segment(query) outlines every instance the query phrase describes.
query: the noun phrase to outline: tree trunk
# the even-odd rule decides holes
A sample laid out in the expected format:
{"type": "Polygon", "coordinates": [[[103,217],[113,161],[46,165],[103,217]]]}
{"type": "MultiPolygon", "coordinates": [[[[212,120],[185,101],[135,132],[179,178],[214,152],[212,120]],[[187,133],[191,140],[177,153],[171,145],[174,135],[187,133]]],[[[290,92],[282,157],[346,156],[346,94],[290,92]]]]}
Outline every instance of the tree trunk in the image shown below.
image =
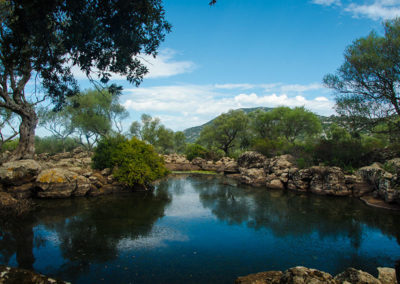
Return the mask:
{"type": "Polygon", "coordinates": [[[23,115],[20,115],[22,120],[19,129],[19,141],[18,146],[11,158],[11,160],[30,159],[34,159],[35,149],[35,130],[38,123],[38,118],[33,108],[29,107],[24,113],[23,115]]]}

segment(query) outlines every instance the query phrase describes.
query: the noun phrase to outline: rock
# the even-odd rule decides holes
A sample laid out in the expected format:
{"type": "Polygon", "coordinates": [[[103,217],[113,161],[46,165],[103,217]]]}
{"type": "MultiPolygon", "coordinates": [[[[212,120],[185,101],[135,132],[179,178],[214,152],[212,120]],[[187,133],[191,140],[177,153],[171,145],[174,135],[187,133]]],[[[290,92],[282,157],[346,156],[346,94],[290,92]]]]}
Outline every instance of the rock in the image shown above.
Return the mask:
{"type": "Polygon", "coordinates": [[[379,187],[379,179],[383,176],[385,172],[381,167],[380,163],[375,163],[369,166],[363,167],[357,170],[356,175],[360,177],[364,181],[365,181],[369,184],[375,189],[377,190],[379,187]]]}
{"type": "Polygon", "coordinates": [[[111,173],[111,169],[110,168],[106,168],[101,171],[101,175],[105,176],[109,176],[111,173]]]}
{"type": "Polygon", "coordinates": [[[237,161],[238,164],[240,168],[244,168],[248,169],[255,168],[264,168],[264,164],[267,159],[265,156],[257,152],[252,151],[248,151],[240,155],[237,161]]]}
{"type": "Polygon", "coordinates": [[[347,188],[343,171],[337,167],[331,167],[315,166],[310,168],[312,176],[310,183],[309,190],[313,193],[321,195],[349,196],[352,194],[352,191],[347,188]]]}
{"type": "Polygon", "coordinates": [[[378,280],[383,284],[396,284],[397,282],[396,277],[395,270],[396,269],[383,267],[379,267],[377,268],[378,272],[378,280]]]}
{"type": "Polygon", "coordinates": [[[83,176],[78,176],[76,180],[77,186],[76,184],[76,188],[72,193],[72,195],[77,197],[84,196],[90,191],[91,185],[90,180],[87,178],[83,176]]]}
{"type": "Polygon", "coordinates": [[[36,273],[32,271],[20,268],[13,268],[2,265],[0,265],[0,283],[5,284],[35,283],[36,284],[54,284],[69,283],[63,281],[57,280],[41,274],[36,273]]]}
{"type": "Polygon", "coordinates": [[[78,174],[67,169],[56,168],[44,170],[39,174],[36,180],[36,184],[39,189],[37,196],[41,198],[65,198],[71,196],[77,187],[77,182],[78,174]]]}
{"type": "Polygon", "coordinates": [[[59,153],[52,156],[49,158],[55,161],[60,161],[58,160],[64,159],[71,158],[72,155],[70,154],[72,153],[66,152],[62,153],[59,153]]]}
{"type": "Polygon", "coordinates": [[[29,201],[25,200],[18,200],[11,196],[11,194],[4,192],[0,192],[0,213],[2,216],[6,216],[10,215],[17,216],[23,215],[31,210],[33,206],[32,205],[29,201]]]}
{"type": "Polygon", "coordinates": [[[11,186],[7,188],[7,192],[17,199],[25,199],[31,197],[32,197],[33,193],[34,185],[31,183],[27,183],[19,186],[11,186]]]}
{"type": "Polygon", "coordinates": [[[289,172],[291,168],[296,168],[295,165],[295,159],[293,156],[289,155],[280,155],[282,156],[277,156],[267,161],[264,166],[265,170],[267,174],[272,174],[272,173],[278,176],[279,176],[283,173],[287,173],[289,172]]]}
{"type": "Polygon", "coordinates": [[[389,166],[393,168],[394,172],[395,173],[399,174],[400,172],[400,158],[396,158],[389,160],[385,163],[389,166]]]}
{"type": "Polygon", "coordinates": [[[283,274],[281,271],[269,271],[267,272],[263,272],[252,274],[246,276],[238,277],[235,281],[236,284],[279,284],[281,278],[283,274]]]}
{"type": "Polygon", "coordinates": [[[335,276],[335,280],[340,283],[362,284],[367,284],[365,283],[372,284],[381,284],[381,282],[377,279],[368,273],[360,270],[357,270],[353,268],[348,268],[343,272],[335,276]]]}
{"type": "Polygon", "coordinates": [[[89,178],[90,182],[96,186],[97,188],[101,188],[103,186],[107,184],[107,180],[99,173],[93,173],[89,178]]]}
{"type": "Polygon", "coordinates": [[[39,163],[33,160],[20,160],[18,161],[14,161],[5,163],[0,166],[0,182],[6,185],[20,185],[31,182],[36,178],[41,169],[41,167],[39,163]]]}
{"type": "Polygon", "coordinates": [[[295,191],[304,192],[308,191],[313,175],[311,170],[309,169],[304,169],[300,170],[290,171],[289,174],[288,189],[295,191]]]}
{"type": "Polygon", "coordinates": [[[241,176],[241,177],[240,181],[245,184],[253,185],[254,186],[265,186],[267,179],[263,168],[249,168],[251,169],[243,168],[239,168],[241,176]]]}
{"type": "Polygon", "coordinates": [[[328,283],[337,284],[332,276],[328,273],[320,271],[315,269],[310,269],[305,267],[297,266],[299,267],[290,268],[284,272],[279,283],[289,283],[296,284],[311,283],[309,284],[328,283]]]}
{"type": "Polygon", "coordinates": [[[281,190],[285,189],[285,187],[281,180],[279,179],[274,179],[270,181],[267,181],[266,186],[271,189],[281,189],[281,190]]]}

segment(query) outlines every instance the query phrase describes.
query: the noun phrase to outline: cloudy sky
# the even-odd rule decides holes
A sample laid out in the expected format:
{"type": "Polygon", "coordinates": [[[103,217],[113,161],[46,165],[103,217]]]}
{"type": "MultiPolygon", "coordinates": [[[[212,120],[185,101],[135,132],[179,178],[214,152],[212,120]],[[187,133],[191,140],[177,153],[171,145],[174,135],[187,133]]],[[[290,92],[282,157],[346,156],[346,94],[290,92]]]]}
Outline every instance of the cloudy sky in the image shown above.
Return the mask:
{"type": "MultiPolygon", "coordinates": [[[[142,112],[159,117],[166,126],[174,130],[180,130],[199,125],[230,109],[261,106],[271,107],[283,105],[290,106],[303,106],[322,115],[329,115],[333,113],[333,93],[322,86],[322,79],[325,74],[334,72],[343,63],[343,50],[355,39],[366,35],[372,30],[382,33],[381,22],[400,15],[400,0],[361,0],[357,1],[337,0],[282,0],[278,1],[256,0],[219,0],[213,8],[208,5],[209,0],[163,0],[167,19],[174,27],[161,46],[158,58],[147,58],[149,73],[139,88],[130,85],[116,76],[115,81],[124,86],[124,94],[121,101],[130,112],[130,116],[125,125],[139,119],[142,112]]],[[[86,85],[82,78],[82,85],[86,85]]]]}

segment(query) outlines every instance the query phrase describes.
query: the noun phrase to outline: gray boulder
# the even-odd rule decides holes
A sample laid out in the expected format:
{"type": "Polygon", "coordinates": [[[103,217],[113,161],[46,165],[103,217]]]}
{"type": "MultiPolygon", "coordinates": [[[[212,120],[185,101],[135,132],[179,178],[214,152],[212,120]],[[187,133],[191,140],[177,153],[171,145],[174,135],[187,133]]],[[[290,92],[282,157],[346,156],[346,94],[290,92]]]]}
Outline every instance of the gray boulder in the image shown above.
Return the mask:
{"type": "Polygon", "coordinates": [[[11,185],[21,185],[27,183],[32,182],[40,172],[41,168],[40,164],[34,160],[29,159],[25,160],[21,160],[4,163],[0,166],[0,182],[8,186],[11,185]]]}

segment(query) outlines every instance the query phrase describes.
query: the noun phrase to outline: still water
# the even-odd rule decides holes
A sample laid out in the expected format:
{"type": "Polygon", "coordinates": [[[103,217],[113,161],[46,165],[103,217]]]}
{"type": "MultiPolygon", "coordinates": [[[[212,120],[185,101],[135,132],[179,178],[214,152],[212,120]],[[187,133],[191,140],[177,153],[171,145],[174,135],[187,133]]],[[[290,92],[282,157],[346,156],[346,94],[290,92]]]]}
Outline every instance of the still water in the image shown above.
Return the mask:
{"type": "Polygon", "coordinates": [[[232,283],[237,276],[268,270],[282,270],[299,265],[315,268],[335,274],[350,266],[367,271],[376,276],[376,266],[394,266],[394,262],[400,258],[400,213],[367,207],[359,200],[348,198],[332,198],[230,185],[226,180],[211,176],[192,177],[180,175],[161,182],[154,192],[92,198],[40,201],[38,210],[24,221],[2,221],[0,228],[0,263],[32,269],[38,272],[76,283],[232,283]]]}

